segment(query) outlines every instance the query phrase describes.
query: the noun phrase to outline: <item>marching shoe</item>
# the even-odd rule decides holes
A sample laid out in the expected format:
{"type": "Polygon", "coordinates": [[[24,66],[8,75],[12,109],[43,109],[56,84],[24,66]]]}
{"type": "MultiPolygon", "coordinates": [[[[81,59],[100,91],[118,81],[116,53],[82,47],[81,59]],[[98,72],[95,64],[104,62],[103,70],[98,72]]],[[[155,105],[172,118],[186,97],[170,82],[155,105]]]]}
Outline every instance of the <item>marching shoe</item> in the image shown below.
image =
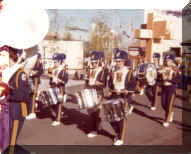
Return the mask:
{"type": "Polygon", "coordinates": [[[134,106],[131,106],[129,110],[129,115],[131,115],[134,108],[134,106]]]}
{"type": "Polygon", "coordinates": [[[93,138],[97,136],[97,134],[92,132],[91,132],[86,135],[90,138],[93,138]]]}
{"type": "Polygon", "coordinates": [[[169,127],[169,123],[168,122],[164,122],[163,125],[165,127],[169,127]]]}
{"type": "Polygon", "coordinates": [[[172,112],[171,115],[169,122],[173,122],[174,112],[172,112]]]}
{"type": "Polygon", "coordinates": [[[143,95],[144,94],[144,90],[143,88],[140,92],[140,95],[143,95]]]}
{"type": "Polygon", "coordinates": [[[38,106],[38,103],[35,103],[35,107],[37,110],[38,106]]]}
{"type": "Polygon", "coordinates": [[[123,145],[123,141],[118,139],[119,140],[115,140],[113,145],[118,146],[123,145]]]}
{"type": "Polygon", "coordinates": [[[156,107],[151,107],[150,110],[155,111],[156,109],[156,107]]]}
{"type": "Polygon", "coordinates": [[[36,114],[34,113],[30,113],[26,118],[26,120],[29,120],[36,119],[36,114]]]}
{"type": "Polygon", "coordinates": [[[53,121],[51,125],[53,126],[57,126],[61,124],[59,123],[61,122],[55,121],[54,122],[53,121]]]}

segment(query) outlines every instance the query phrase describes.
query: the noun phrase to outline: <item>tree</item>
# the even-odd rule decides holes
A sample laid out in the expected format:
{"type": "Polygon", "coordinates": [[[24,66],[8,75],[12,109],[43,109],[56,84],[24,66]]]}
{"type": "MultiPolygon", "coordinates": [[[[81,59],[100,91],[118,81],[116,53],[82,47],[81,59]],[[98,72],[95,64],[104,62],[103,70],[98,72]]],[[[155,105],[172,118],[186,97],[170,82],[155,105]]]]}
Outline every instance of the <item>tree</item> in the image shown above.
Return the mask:
{"type": "Polygon", "coordinates": [[[99,19],[94,19],[93,26],[91,33],[90,42],[90,51],[94,50],[103,51],[106,57],[111,57],[111,54],[114,48],[119,47],[120,41],[121,40],[120,35],[119,35],[112,30],[108,25],[103,22],[103,20],[99,19]]]}

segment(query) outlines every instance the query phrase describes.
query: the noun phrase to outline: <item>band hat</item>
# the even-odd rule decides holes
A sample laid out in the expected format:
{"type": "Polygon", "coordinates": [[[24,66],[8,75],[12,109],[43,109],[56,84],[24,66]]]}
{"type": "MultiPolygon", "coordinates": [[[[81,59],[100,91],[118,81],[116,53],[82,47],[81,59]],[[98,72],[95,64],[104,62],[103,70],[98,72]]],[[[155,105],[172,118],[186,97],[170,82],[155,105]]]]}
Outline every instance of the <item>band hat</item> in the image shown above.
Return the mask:
{"type": "Polygon", "coordinates": [[[104,52],[102,51],[98,51],[99,57],[100,59],[104,59],[104,52]]]}
{"type": "Polygon", "coordinates": [[[93,51],[91,54],[91,58],[90,56],[91,62],[97,62],[101,59],[100,52],[98,51],[93,51]]]}
{"type": "Polygon", "coordinates": [[[61,60],[65,60],[66,59],[66,55],[63,53],[55,53],[52,58],[52,60],[58,61],[61,60]]]}
{"type": "Polygon", "coordinates": [[[58,56],[58,60],[65,60],[66,59],[66,55],[64,53],[60,53],[56,56],[58,56]]]}
{"type": "Polygon", "coordinates": [[[37,57],[40,58],[41,58],[41,54],[39,53],[37,53],[37,57]]]}
{"type": "Polygon", "coordinates": [[[153,56],[153,58],[160,58],[160,56],[161,58],[160,53],[154,53],[153,56]]]}
{"type": "Polygon", "coordinates": [[[128,55],[127,52],[123,51],[124,50],[119,50],[115,55],[114,59],[117,61],[126,61],[128,59],[128,55]]]}
{"type": "Polygon", "coordinates": [[[52,57],[52,60],[55,61],[57,60],[57,57],[58,53],[54,53],[52,57]]]}
{"type": "Polygon", "coordinates": [[[166,61],[169,60],[175,64],[176,64],[175,57],[175,55],[167,55],[165,58],[166,61]]]}

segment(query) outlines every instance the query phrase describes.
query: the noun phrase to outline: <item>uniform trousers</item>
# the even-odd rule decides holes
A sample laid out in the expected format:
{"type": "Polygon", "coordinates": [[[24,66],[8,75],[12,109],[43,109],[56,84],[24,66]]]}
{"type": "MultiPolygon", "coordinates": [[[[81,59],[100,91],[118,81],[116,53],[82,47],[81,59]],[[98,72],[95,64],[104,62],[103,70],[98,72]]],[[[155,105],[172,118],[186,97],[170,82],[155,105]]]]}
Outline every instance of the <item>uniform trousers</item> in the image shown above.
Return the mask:
{"type": "Polygon", "coordinates": [[[169,112],[170,103],[173,95],[174,94],[176,93],[176,85],[174,85],[164,86],[163,84],[162,89],[162,97],[161,95],[162,106],[165,112],[165,120],[167,120],[169,112]]]}
{"type": "Polygon", "coordinates": [[[154,106],[155,98],[156,97],[158,96],[155,96],[155,95],[157,84],[156,84],[152,86],[148,85],[147,86],[145,90],[145,93],[147,97],[151,103],[151,106],[154,106]]]}

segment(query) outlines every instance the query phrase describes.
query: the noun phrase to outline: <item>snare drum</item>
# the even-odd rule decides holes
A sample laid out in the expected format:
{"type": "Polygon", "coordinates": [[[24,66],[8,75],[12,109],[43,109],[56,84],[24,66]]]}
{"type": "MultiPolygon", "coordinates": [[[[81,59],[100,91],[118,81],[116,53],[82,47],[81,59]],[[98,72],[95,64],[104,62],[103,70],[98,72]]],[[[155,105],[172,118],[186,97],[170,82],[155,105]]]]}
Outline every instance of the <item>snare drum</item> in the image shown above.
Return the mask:
{"type": "Polygon", "coordinates": [[[116,99],[112,100],[109,100],[103,103],[103,107],[104,115],[105,119],[110,122],[119,121],[127,117],[128,112],[126,108],[125,107],[125,101],[122,99],[116,99]]]}
{"type": "Polygon", "coordinates": [[[39,101],[44,105],[49,105],[54,104],[50,94],[49,91],[41,91],[38,97],[38,101],[39,101]]]}
{"type": "Polygon", "coordinates": [[[97,91],[94,89],[85,89],[81,91],[76,93],[75,94],[77,98],[77,101],[79,105],[80,110],[81,109],[90,109],[95,107],[99,105],[100,103],[98,98],[97,91]]]}

